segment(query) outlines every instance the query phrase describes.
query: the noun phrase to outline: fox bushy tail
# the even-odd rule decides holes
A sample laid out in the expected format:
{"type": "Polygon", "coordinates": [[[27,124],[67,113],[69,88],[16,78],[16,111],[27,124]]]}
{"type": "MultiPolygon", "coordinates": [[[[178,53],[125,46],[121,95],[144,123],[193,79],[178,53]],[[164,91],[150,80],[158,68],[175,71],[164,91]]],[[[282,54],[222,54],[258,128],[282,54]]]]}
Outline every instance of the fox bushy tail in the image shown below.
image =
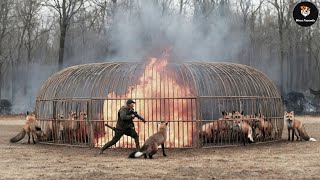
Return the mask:
{"type": "Polygon", "coordinates": [[[302,139],[303,139],[307,141],[317,141],[315,139],[310,137],[307,133],[304,126],[302,126],[300,132],[299,132],[302,139]]]}
{"type": "Polygon", "coordinates": [[[145,151],[147,150],[148,146],[145,145],[143,146],[142,147],[139,151],[135,151],[130,154],[129,153],[129,158],[136,158],[140,157],[146,153],[145,151]]]}
{"type": "Polygon", "coordinates": [[[22,130],[19,134],[12,138],[10,140],[11,143],[15,143],[21,140],[25,137],[26,133],[25,129],[22,129],[22,130]]]}
{"type": "Polygon", "coordinates": [[[136,151],[132,152],[129,156],[129,158],[137,158],[143,155],[144,153],[139,151],[136,151]]]}

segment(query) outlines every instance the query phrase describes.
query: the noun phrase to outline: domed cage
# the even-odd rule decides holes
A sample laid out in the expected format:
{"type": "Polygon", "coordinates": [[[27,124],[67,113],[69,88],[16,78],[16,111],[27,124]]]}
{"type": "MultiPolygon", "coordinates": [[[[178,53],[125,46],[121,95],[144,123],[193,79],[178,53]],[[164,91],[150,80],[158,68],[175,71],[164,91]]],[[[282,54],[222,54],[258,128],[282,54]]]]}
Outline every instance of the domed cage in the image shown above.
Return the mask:
{"type": "MultiPolygon", "coordinates": [[[[111,127],[115,127],[118,117],[118,111],[125,103],[128,97],[136,101],[135,110],[146,119],[146,124],[136,119],[134,120],[135,128],[139,135],[141,145],[149,136],[157,132],[158,122],[163,121],[169,121],[169,127],[166,147],[178,148],[189,147],[200,147],[238,145],[252,140],[256,142],[277,140],[281,139],[283,124],[283,111],[282,100],[279,92],[271,80],[258,70],[245,65],[228,63],[187,62],[183,63],[169,63],[165,60],[152,59],[143,63],[124,62],[112,63],[99,63],[79,65],[67,68],[51,76],[42,86],[37,96],[36,103],[36,115],[47,136],[43,139],[44,143],[62,144],[80,146],[100,147],[112,139],[115,132],[111,127]]],[[[114,147],[135,147],[134,140],[124,135],[114,147]]]]}

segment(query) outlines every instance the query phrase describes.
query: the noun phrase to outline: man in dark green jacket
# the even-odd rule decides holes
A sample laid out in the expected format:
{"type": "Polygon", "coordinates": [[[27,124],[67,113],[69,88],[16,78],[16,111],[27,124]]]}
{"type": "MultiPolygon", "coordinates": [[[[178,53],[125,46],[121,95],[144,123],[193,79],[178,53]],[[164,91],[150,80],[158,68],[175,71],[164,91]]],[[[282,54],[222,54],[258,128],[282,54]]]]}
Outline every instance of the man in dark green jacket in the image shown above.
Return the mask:
{"type": "Polygon", "coordinates": [[[102,154],[104,150],[110,147],[118,142],[123,135],[131,136],[135,140],[136,148],[140,148],[139,141],[139,137],[134,127],[133,120],[136,117],[144,122],[146,121],[142,118],[133,110],[135,102],[131,99],[127,99],[126,106],[122,106],[118,112],[118,119],[115,131],[115,135],[112,139],[112,140],[105,144],[100,150],[100,154],[102,154]]]}

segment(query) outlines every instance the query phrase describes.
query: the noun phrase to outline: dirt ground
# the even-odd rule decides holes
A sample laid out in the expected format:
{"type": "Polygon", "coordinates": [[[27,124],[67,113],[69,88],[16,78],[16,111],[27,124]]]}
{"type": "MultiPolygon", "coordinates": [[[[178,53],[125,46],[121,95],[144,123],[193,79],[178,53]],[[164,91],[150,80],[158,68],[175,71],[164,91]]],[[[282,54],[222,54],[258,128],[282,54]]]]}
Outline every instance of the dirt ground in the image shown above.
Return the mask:
{"type": "Polygon", "coordinates": [[[260,144],[251,144],[246,146],[219,148],[193,149],[167,149],[167,157],[163,157],[161,153],[157,153],[152,160],[148,159],[128,159],[127,156],[133,150],[127,149],[107,149],[103,155],[98,155],[99,148],[84,148],[37,144],[27,144],[26,138],[15,144],[9,143],[9,139],[18,133],[21,129],[24,122],[24,117],[0,117],[0,179],[126,179],[198,179],[320,179],[320,117],[312,117],[304,116],[299,118],[305,123],[308,134],[318,140],[317,142],[290,142],[286,141],[287,137],[287,130],[284,128],[283,140],[279,142],[260,144]]]}

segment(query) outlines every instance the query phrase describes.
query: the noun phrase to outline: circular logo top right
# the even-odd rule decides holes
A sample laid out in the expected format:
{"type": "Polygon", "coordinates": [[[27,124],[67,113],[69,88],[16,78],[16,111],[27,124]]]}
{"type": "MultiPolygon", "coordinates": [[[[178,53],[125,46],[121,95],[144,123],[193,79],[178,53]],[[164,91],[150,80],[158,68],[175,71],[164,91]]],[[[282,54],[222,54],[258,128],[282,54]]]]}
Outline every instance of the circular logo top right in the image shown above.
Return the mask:
{"type": "Polygon", "coordinates": [[[303,2],[301,2],[296,5],[293,11],[293,17],[296,23],[301,26],[306,27],[313,25],[317,20],[318,16],[318,10],[316,6],[313,3],[305,1],[303,2]]]}

